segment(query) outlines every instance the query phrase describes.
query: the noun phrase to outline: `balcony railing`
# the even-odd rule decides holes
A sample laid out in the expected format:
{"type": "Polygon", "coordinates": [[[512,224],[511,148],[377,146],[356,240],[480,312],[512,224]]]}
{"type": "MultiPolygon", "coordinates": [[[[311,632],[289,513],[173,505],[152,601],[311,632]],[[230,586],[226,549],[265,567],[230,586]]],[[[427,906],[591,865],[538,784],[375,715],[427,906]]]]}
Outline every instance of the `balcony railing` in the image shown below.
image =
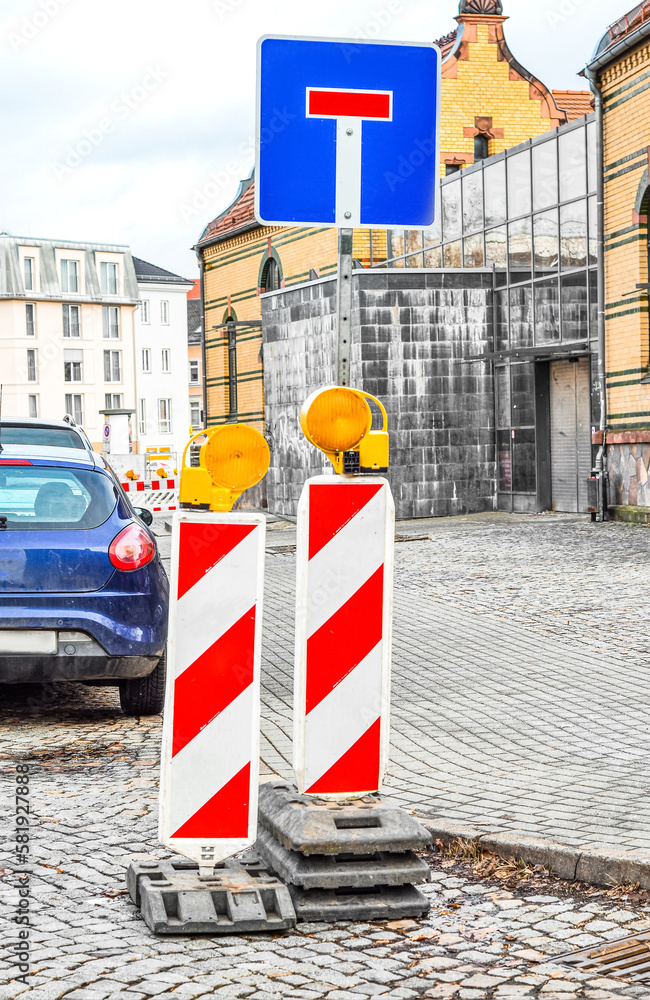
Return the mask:
{"type": "Polygon", "coordinates": [[[608,29],[609,38],[608,47],[636,29],[646,22],[650,20],[650,0],[644,0],[644,2],[638,4],[628,13],[613,23],[608,29]]]}

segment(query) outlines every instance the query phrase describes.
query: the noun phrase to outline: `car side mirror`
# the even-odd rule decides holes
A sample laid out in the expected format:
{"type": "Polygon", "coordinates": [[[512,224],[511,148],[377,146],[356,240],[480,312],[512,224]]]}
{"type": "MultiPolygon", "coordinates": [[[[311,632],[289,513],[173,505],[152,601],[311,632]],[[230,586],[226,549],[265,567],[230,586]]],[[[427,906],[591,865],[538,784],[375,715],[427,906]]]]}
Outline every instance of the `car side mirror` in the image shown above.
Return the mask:
{"type": "Polygon", "coordinates": [[[143,507],[133,507],[134,511],[136,515],[146,526],[150,527],[153,522],[153,512],[149,508],[143,507]]]}

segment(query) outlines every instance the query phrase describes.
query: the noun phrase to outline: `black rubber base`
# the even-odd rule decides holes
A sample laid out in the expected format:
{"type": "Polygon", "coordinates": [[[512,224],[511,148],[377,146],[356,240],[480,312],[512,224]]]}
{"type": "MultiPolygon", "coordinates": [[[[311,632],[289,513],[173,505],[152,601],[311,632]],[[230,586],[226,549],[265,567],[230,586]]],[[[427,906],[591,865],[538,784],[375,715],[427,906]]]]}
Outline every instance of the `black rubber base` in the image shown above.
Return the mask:
{"type": "Polygon", "coordinates": [[[362,889],[356,888],[325,890],[321,889],[306,890],[295,886],[289,886],[298,921],[357,921],[391,919],[418,918],[426,915],[430,908],[430,904],[426,897],[413,886],[380,886],[362,889]]]}

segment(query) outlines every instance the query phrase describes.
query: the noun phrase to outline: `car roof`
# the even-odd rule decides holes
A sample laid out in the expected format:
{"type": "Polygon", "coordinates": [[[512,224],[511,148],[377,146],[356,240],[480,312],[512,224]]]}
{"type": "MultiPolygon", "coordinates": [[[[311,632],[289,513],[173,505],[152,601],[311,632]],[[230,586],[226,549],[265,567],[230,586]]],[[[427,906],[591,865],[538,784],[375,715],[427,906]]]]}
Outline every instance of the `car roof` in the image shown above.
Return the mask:
{"type": "Polygon", "coordinates": [[[23,444],[19,445],[5,444],[0,452],[0,463],[9,463],[13,461],[29,461],[35,464],[62,465],[61,464],[103,469],[107,468],[101,456],[84,448],[75,449],[23,444]]]}
{"type": "Polygon", "coordinates": [[[47,427],[77,431],[79,430],[78,426],[64,420],[60,420],[26,417],[6,417],[0,418],[0,425],[47,427]]]}

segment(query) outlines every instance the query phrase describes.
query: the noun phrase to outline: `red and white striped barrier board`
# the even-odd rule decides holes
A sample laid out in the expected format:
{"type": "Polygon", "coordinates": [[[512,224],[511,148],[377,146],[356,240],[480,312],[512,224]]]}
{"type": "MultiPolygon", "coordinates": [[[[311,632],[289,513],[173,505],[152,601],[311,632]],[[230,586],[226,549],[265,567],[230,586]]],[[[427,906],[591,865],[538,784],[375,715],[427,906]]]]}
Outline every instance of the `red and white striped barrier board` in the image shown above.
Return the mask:
{"type": "Polygon", "coordinates": [[[360,796],[380,789],[387,765],[390,715],[390,677],[394,531],[394,503],[387,480],[377,477],[350,478],[323,476],[306,481],[298,509],[295,703],[294,708],[294,767],[300,791],[320,796],[341,797],[360,796]]]}
{"type": "Polygon", "coordinates": [[[262,604],[266,527],[263,515],[178,512],[173,523],[167,682],[162,749],[159,838],[163,844],[207,868],[253,844],[256,838],[259,767],[260,692],[259,687],[262,604]]]}
{"type": "Polygon", "coordinates": [[[157,492],[162,491],[173,491],[177,488],[175,479],[153,479],[151,480],[128,480],[121,483],[122,488],[128,493],[151,491],[157,492]]]}
{"type": "Polygon", "coordinates": [[[155,479],[142,481],[126,481],[121,483],[124,490],[131,494],[141,494],[131,500],[137,505],[147,507],[153,512],[168,512],[178,510],[178,487],[175,479],[155,479]]]}

